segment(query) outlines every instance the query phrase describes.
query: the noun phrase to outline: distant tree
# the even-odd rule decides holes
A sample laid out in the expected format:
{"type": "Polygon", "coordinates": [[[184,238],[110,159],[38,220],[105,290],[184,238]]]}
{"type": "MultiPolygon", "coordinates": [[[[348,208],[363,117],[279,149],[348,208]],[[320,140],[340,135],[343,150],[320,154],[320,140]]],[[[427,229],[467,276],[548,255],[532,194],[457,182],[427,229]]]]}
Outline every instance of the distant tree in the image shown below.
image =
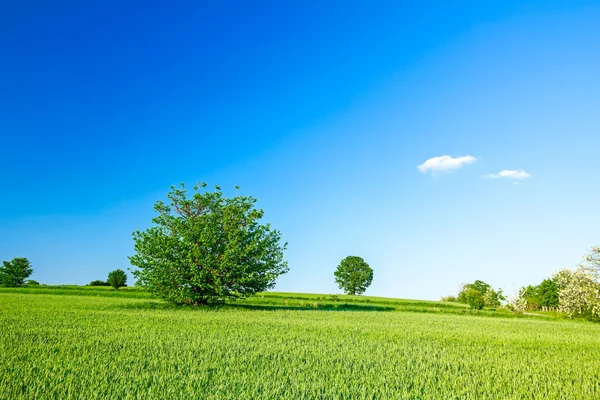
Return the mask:
{"type": "Polygon", "coordinates": [[[372,282],[373,276],[373,270],[361,257],[355,256],[348,256],[341,261],[334,273],[335,281],[344,292],[351,295],[362,295],[372,282]]]}
{"type": "Polygon", "coordinates": [[[537,310],[543,307],[550,307],[555,308],[559,306],[558,287],[555,279],[545,279],[538,286],[531,285],[522,288],[519,292],[519,296],[525,305],[525,309],[532,310],[537,310]]]}
{"type": "Polygon", "coordinates": [[[26,283],[27,285],[38,286],[41,284],[38,281],[34,280],[27,280],[26,283]]]}
{"type": "Polygon", "coordinates": [[[172,186],[171,191],[167,196],[170,201],[168,205],[159,200],[155,205],[158,216],[153,219],[154,226],[143,232],[137,231],[133,234],[136,254],[130,257],[131,264],[136,267],[134,275],[139,283],[152,293],[170,302],[193,304],[221,303],[228,299],[245,297],[274,287],[276,278],[289,270],[282,257],[287,244],[281,244],[281,233],[260,221],[264,214],[263,210],[255,208],[256,199],[246,196],[225,197],[217,185],[214,192],[202,192],[205,184],[195,185],[193,195],[188,198],[185,186],[181,184],[178,188],[172,186]]]}
{"type": "Polygon", "coordinates": [[[127,277],[125,272],[120,269],[115,269],[117,270],[111,271],[108,275],[108,277],[107,282],[116,290],[126,285],[127,277]]]}
{"type": "Polygon", "coordinates": [[[464,293],[465,303],[469,305],[471,308],[479,310],[483,308],[486,304],[484,296],[480,291],[474,288],[468,288],[464,293]]]}
{"type": "Polygon", "coordinates": [[[519,296],[524,305],[524,308],[530,310],[536,310],[541,306],[538,291],[538,286],[529,285],[526,287],[522,287],[519,292],[519,296]]]}
{"type": "Polygon", "coordinates": [[[111,286],[108,282],[100,280],[94,280],[89,283],[88,286],[111,286]]]}
{"type": "Polygon", "coordinates": [[[495,290],[488,284],[480,280],[477,280],[471,284],[467,284],[463,285],[457,297],[457,301],[463,303],[471,305],[469,301],[474,302],[474,294],[470,292],[472,290],[478,292],[483,300],[484,306],[491,307],[499,307],[505,299],[501,290],[495,290]]]}
{"type": "Polygon", "coordinates": [[[490,307],[500,307],[505,298],[503,294],[502,289],[495,290],[490,287],[484,294],[484,298],[485,306],[490,307]]]}
{"type": "Polygon", "coordinates": [[[555,279],[545,279],[538,285],[537,290],[537,294],[538,300],[540,305],[544,307],[559,307],[559,298],[558,287],[555,279]]]}
{"type": "Polygon", "coordinates": [[[0,281],[2,282],[2,286],[7,287],[15,287],[24,286],[26,280],[33,272],[30,261],[26,258],[15,258],[11,261],[3,261],[3,264],[0,268],[0,281]]]}
{"type": "Polygon", "coordinates": [[[592,247],[591,252],[584,257],[584,261],[574,270],[564,269],[554,274],[553,278],[558,289],[558,295],[559,309],[569,317],[583,317],[595,320],[600,320],[600,246],[592,247]]]}

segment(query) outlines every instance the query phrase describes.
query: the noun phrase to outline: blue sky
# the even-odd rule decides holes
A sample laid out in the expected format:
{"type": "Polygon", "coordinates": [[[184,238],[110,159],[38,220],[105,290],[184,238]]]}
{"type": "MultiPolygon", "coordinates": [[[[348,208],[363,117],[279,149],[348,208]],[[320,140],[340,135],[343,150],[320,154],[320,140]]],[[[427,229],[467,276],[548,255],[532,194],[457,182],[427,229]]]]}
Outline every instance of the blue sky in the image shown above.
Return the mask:
{"type": "Polygon", "coordinates": [[[489,2],[275,2],[85,2],[13,2],[0,4],[0,149],[2,157],[0,196],[0,258],[29,257],[35,270],[33,278],[44,283],[87,283],[117,268],[126,269],[133,250],[131,231],[149,226],[155,201],[164,198],[169,186],[178,182],[219,184],[232,195],[234,184],[258,199],[267,220],[283,233],[291,272],[278,280],[277,291],[338,293],[332,274],[340,260],[347,255],[361,255],[375,270],[374,282],[365,294],[411,298],[435,299],[457,291],[460,284],[478,279],[510,291],[522,285],[537,283],[560,268],[574,267],[591,246],[600,244],[600,196],[598,150],[600,146],[600,2],[510,1],[489,2]]]}

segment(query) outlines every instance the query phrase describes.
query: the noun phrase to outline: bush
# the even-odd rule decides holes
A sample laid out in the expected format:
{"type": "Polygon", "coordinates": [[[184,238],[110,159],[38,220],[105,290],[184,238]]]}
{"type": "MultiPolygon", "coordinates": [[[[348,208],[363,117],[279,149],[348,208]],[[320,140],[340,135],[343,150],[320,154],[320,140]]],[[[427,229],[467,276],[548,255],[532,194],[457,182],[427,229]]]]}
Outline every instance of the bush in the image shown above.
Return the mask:
{"type": "Polygon", "coordinates": [[[34,280],[27,280],[26,283],[28,285],[37,286],[41,284],[38,281],[34,280]]]}
{"type": "MultiPolygon", "coordinates": [[[[456,301],[470,305],[469,301],[468,296],[469,291],[473,290],[479,292],[484,303],[484,306],[491,307],[495,308],[500,306],[501,302],[505,300],[505,298],[502,293],[502,290],[495,290],[488,284],[477,279],[474,283],[470,284],[465,284],[461,289],[457,297],[456,301]]],[[[471,301],[473,301],[473,295],[471,292],[471,301]]]]}
{"type": "Polygon", "coordinates": [[[87,285],[90,286],[109,286],[111,285],[107,282],[100,280],[94,280],[87,285]]]}
{"type": "Polygon", "coordinates": [[[455,296],[449,295],[441,298],[440,301],[445,302],[457,302],[457,297],[455,296]]]}
{"type": "Polygon", "coordinates": [[[568,317],[583,317],[589,319],[596,320],[600,319],[600,279],[598,270],[587,265],[583,264],[574,270],[563,269],[554,275],[559,291],[559,305],[560,311],[564,312],[568,317]]]}
{"type": "Polygon", "coordinates": [[[479,310],[483,309],[486,304],[484,296],[480,291],[476,289],[470,288],[465,291],[464,295],[465,301],[471,308],[479,310]]]}

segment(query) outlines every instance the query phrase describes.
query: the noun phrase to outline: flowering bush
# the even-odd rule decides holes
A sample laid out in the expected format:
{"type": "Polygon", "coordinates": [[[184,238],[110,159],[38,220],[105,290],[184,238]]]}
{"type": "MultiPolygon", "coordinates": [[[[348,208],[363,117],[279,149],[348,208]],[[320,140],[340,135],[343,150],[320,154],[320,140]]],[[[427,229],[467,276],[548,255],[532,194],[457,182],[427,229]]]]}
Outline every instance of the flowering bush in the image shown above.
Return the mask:
{"type": "Polygon", "coordinates": [[[584,258],[584,262],[574,270],[564,269],[554,275],[559,291],[559,309],[569,317],[580,316],[592,319],[600,319],[600,246],[595,246],[589,254],[584,258]]]}

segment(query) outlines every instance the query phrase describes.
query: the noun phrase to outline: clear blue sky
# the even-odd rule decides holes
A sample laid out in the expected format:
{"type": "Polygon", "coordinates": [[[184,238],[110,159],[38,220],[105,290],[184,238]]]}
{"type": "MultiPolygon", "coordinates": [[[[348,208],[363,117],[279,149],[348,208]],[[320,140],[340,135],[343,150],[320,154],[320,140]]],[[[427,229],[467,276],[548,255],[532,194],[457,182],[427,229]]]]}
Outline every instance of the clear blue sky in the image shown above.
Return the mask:
{"type": "Polygon", "coordinates": [[[220,185],[233,194],[233,185],[240,185],[243,193],[258,198],[266,217],[288,240],[289,273],[278,280],[277,291],[336,293],[332,272],[346,255],[361,255],[376,271],[369,295],[432,299],[455,292],[461,283],[479,279],[508,290],[544,279],[560,268],[575,266],[590,246],[600,244],[600,3],[596,1],[476,1],[352,2],[344,1],[78,2],[22,1],[0,4],[0,260],[27,256],[33,263],[35,279],[43,283],[83,283],[105,278],[109,270],[129,267],[127,257],[133,250],[131,231],[149,226],[155,200],[163,199],[171,183],[203,181],[220,185]]]}

